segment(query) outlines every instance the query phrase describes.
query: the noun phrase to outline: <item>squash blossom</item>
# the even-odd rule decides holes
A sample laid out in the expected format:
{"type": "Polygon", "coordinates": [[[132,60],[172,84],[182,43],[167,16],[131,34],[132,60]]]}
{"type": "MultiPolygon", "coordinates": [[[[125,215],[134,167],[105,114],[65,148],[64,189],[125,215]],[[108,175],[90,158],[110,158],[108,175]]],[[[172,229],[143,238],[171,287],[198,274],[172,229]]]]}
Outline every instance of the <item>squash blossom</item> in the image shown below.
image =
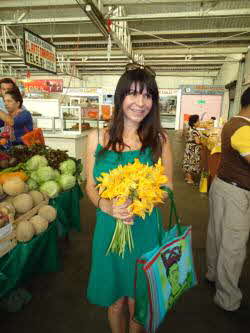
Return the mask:
{"type": "MultiPolygon", "coordinates": [[[[111,199],[118,199],[116,204],[121,205],[129,199],[132,201],[128,208],[131,213],[145,219],[146,214],[151,214],[154,207],[156,205],[163,202],[164,195],[165,191],[161,187],[166,184],[168,180],[164,173],[164,168],[162,165],[160,158],[154,166],[149,166],[140,162],[139,159],[135,159],[133,163],[129,163],[124,166],[119,165],[117,168],[112,170],[108,173],[102,173],[100,177],[96,179],[100,182],[97,186],[101,198],[111,199]]],[[[121,219],[117,219],[114,234],[106,254],[110,252],[116,253],[124,257],[126,245],[131,252],[133,248],[133,240],[131,230],[131,225],[124,224],[121,219]]]]}

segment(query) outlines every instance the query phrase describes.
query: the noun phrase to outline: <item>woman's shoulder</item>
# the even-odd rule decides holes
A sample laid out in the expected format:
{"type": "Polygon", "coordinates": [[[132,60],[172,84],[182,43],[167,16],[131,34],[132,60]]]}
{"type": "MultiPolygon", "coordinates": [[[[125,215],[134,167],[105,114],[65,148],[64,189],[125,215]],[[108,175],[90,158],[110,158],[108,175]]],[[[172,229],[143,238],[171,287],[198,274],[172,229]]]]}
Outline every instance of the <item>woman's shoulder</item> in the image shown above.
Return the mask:
{"type": "Polygon", "coordinates": [[[30,119],[32,120],[32,116],[31,114],[27,109],[23,110],[21,108],[21,112],[20,112],[13,118],[17,119],[15,118],[20,119],[25,119],[29,120],[27,119],[31,120],[30,119]]]}
{"type": "Polygon", "coordinates": [[[97,147],[98,144],[102,145],[103,147],[104,141],[105,136],[106,138],[107,129],[97,129],[97,128],[89,131],[88,136],[88,144],[89,144],[94,147],[97,147]]]}
{"type": "Polygon", "coordinates": [[[17,114],[19,115],[22,116],[20,115],[25,116],[31,116],[31,112],[26,109],[22,109],[20,110],[22,111],[17,114]]]}

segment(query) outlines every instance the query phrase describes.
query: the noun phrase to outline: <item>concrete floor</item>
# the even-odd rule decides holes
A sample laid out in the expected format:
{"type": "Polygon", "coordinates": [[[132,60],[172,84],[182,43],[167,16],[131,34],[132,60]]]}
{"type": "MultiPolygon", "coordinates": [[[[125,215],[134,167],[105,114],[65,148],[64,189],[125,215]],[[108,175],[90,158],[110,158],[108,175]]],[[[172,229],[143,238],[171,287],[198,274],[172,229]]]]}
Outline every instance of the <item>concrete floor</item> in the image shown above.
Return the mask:
{"type": "MultiPolygon", "coordinates": [[[[0,312],[0,326],[1,332],[16,333],[16,331],[37,333],[52,332],[64,333],[95,332],[110,333],[107,320],[106,309],[88,304],[85,295],[90,264],[91,242],[95,221],[95,209],[84,196],[81,208],[82,233],[71,232],[69,243],[60,241],[60,248],[63,260],[63,271],[56,273],[46,274],[42,276],[37,276],[25,286],[32,294],[32,301],[17,313],[0,312]]],[[[213,289],[204,283],[205,263],[205,244],[208,215],[208,204],[207,195],[200,194],[197,187],[185,184],[181,170],[181,161],[183,153],[183,141],[180,134],[174,131],[170,133],[175,159],[175,193],[178,210],[184,224],[191,224],[193,228],[193,244],[194,258],[199,282],[197,286],[183,295],[176,305],[174,310],[170,312],[158,332],[166,332],[219,333],[231,333],[238,332],[249,327],[250,321],[243,323],[234,318],[227,315],[213,304],[213,289]]],[[[250,261],[247,260],[242,274],[241,285],[245,301],[250,303],[250,290],[249,283],[250,261]]],[[[163,213],[167,224],[167,208],[163,213]]]]}

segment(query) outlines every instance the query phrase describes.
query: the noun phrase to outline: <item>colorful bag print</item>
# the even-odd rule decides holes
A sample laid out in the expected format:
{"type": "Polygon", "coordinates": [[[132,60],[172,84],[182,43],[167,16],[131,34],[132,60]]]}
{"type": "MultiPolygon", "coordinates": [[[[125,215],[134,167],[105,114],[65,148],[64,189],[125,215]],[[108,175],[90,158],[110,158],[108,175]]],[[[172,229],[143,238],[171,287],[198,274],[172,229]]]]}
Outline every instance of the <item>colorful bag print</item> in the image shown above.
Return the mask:
{"type": "Polygon", "coordinates": [[[142,256],[137,262],[135,281],[135,315],[134,319],[143,326],[150,333],[155,332],[167,313],[185,291],[194,286],[197,282],[193,261],[191,242],[191,226],[181,226],[179,222],[173,198],[173,193],[168,191],[171,202],[170,217],[170,227],[165,233],[160,245],[156,248],[142,256]],[[172,216],[174,212],[176,219],[176,223],[172,228],[172,216]]]}

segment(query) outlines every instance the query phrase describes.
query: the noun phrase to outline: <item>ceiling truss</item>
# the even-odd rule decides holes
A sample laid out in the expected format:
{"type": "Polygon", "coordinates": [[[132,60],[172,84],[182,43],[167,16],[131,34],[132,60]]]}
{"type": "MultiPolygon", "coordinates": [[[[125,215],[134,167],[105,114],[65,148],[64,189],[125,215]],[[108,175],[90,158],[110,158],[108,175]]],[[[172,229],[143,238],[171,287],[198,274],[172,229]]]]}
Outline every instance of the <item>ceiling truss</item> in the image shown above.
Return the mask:
{"type": "MultiPolygon", "coordinates": [[[[23,61],[22,40],[23,27],[27,28],[56,45],[57,49],[58,72],[64,75],[72,75],[80,78],[85,75],[114,74],[120,74],[127,62],[134,61],[151,65],[158,75],[201,76],[215,78],[224,63],[235,63],[244,58],[249,48],[250,42],[250,1],[244,0],[233,1],[229,0],[188,0],[184,1],[162,0],[40,0],[33,1],[26,0],[0,0],[0,75],[26,72],[27,68],[23,61]],[[86,10],[88,5],[91,13],[94,8],[95,16],[89,15],[86,10]],[[94,16],[98,17],[98,23],[96,23],[94,16]]],[[[41,74],[38,70],[31,68],[32,72],[41,74]]]]}

